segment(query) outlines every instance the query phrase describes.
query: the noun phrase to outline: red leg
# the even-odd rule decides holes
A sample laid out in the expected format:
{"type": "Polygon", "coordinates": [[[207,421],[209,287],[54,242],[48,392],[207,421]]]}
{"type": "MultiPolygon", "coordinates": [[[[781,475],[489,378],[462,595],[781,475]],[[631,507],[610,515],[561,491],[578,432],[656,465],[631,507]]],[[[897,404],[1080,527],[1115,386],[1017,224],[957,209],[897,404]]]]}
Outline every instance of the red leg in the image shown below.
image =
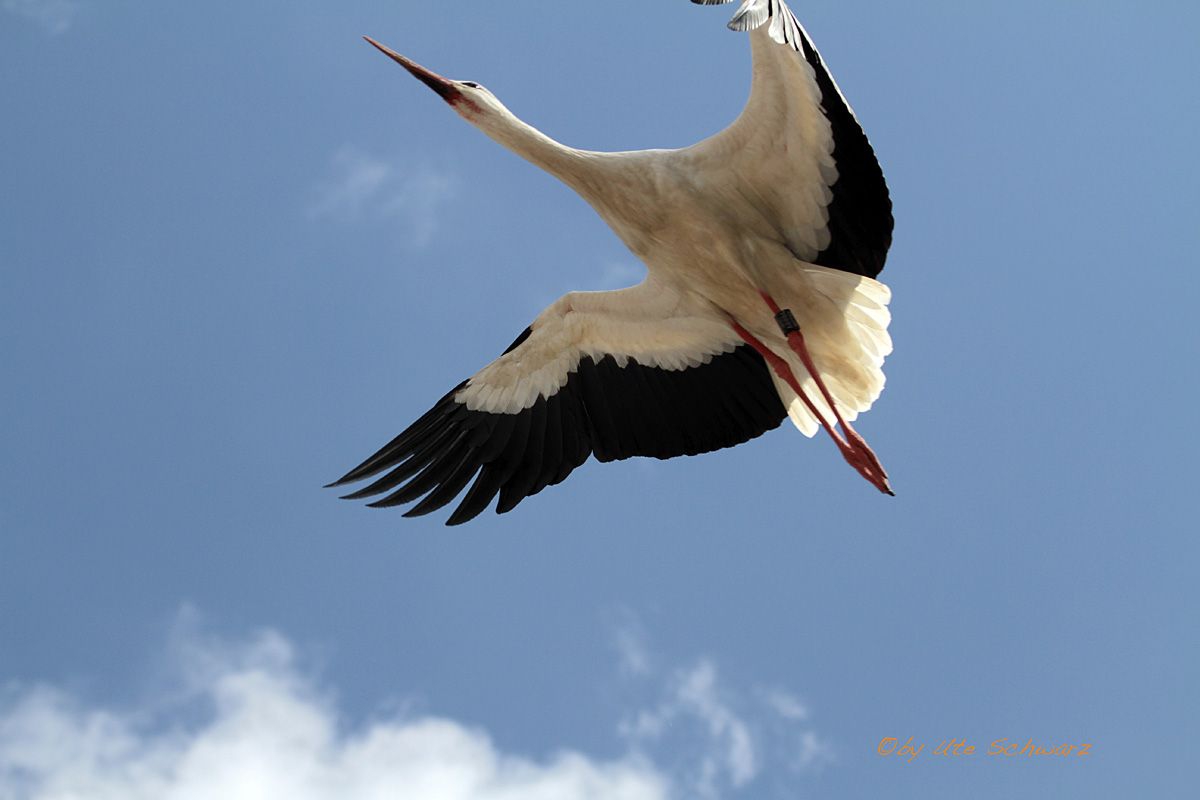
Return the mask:
{"type": "MultiPolygon", "coordinates": [[[[860,449],[849,443],[839,434],[817,409],[815,405],[804,392],[789,365],[735,320],[730,318],[730,325],[741,338],[753,347],[785,382],[792,388],[835,443],[847,462],[867,480],[883,492],[892,494],[886,475],[881,469],[877,471],[863,456],[860,449]]],[[[849,427],[842,423],[844,429],[849,427]]]]}
{"type": "MultiPolygon", "coordinates": [[[[789,328],[786,333],[789,344],[811,375],[826,402],[832,410],[840,427],[844,434],[849,448],[854,451],[853,459],[847,458],[857,469],[859,461],[881,479],[870,481],[886,494],[893,495],[886,472],[875,453],[861,436],[846,422],[826,386],[809,353],[803,335],[797,326],[789,328]]],[[[762,291],[761,295],[774,315],[781,315],[781,309],[771,296],[762,291]]]]}
{"type": "Polygon", "coordinates": [[[844,447],[845,443],[841,436],[819,412],[813,403],[804,392],[789,365],[737,322],[731,319],[730,324],[738,335],[758,352],[784,381],[794,390],[821,425],[840,447],[844,447]]]}

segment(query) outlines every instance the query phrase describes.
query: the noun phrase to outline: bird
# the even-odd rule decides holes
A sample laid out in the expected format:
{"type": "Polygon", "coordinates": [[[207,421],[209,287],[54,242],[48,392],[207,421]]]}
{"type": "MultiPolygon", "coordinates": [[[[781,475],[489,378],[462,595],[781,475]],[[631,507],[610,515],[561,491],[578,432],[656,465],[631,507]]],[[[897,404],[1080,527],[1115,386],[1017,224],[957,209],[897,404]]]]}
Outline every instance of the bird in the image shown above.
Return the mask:
{"type": "MultiPolygon", "coordinates": [[[[877,280],[891,244],[894,224],[890,194],[873,147],[809,35],[784,0],[745,0],[727,26],[748,36],[752,58],[751,95],[731,126],[688,148],[596,153],[563,145],[520,119],[483,85],[441,76],[369,37],[365,40],[442,98],[458,115],[498,143],[554,176],[582,196],[647,269],[643,282],[617,291],[570,292],[545,308],[499,357],[450,390],[423,416],[330,487],[373,481],[344,497],[384,509],[415,503],[403,516],[427,515],[462,497],[445,524],[462,525],[495,504],[505,514],[526,498],[563,481],[592,455],[602,463],[639,456],[663,459],[712,452],[754,439],[789,420],[808,438],[824,429],[848,464],[879,491],[892,496],[891,480],[873,450],[851,425],[883,392],[883,361],[892,351],[888,287],[877,280]]],[[[697,5],[720,5],[732,0],[691,0],[697,5]]]]}

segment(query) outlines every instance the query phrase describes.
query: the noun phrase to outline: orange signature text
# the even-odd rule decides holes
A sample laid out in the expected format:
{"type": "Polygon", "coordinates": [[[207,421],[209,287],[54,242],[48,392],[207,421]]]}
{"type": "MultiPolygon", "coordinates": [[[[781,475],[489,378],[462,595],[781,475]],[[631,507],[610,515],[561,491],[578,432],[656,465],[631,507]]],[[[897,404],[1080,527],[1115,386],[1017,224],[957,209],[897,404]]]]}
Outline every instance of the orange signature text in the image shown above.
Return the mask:
{"type": "MultiPolygon", "coordinates": [[[[992,741],[986,750],[986,756],[1012,758],[1022,757],[1031,758],[1042,757],[1083,758],[1090,756],[1093,747],[1092,743],[1061,743],[1039,742],[1032,738],[1024,742],[1002,738],[992,741]]],[[[927,743],[915,741],[912,735],[903,741],[897,737],[884,737],[877,745],[877,754],[882,757],[899,759],[910,763],[920,757],[925,750],[927,743]]],[[[952,759],[972,756],[981,751],[980,747],[971,743],[965,738],[944,739],[929,751],[930,756],[940,759],[952,759]]]]}

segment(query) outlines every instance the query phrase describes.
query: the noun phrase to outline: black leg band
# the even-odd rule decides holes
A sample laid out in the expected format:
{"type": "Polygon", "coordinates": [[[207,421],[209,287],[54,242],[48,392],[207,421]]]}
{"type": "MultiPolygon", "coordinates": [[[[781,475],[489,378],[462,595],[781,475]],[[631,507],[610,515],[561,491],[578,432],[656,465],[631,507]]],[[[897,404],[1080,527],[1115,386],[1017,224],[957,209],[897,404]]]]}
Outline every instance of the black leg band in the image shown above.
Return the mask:
{"type": "Polygon", "coordinates": [[[775,319],[782,332],[786,336],[800,331],[800,327],[795,317],[790,309],[783,309],[775,315],[775,319]]]}

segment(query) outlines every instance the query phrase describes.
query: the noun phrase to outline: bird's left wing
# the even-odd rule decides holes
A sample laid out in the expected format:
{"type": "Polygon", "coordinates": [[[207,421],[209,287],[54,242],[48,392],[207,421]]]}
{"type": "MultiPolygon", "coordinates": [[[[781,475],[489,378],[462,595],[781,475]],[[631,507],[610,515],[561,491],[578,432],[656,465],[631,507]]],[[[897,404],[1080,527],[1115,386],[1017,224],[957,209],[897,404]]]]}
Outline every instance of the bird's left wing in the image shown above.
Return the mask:
{"type": "Polygon", "coordinates": [[[480,514],[499,494],[498,513],[509,511],[523,499],[562,481],[593,453],[600,462],[645,455],[660,458],[697,454],[739,444],[777,427],[787,415],[764,360],[738,337],[720,315],[649,278],[642,285],[618,291],[568,294],[546,309],[503,355],[451,391],[404,432],[333,485],[343,485],[387,473],[348,499],[386,495],[371,506],[392,507],[421,499],[405,516],[420,516],[445,506],[475,480],[447,524],[460,524],[480,514]]]}
{"type": "MultiPolygon", "coordinates": [[[[745,0],[728,26],[737,31],[750,31],[753,62],[752,94],[741,116],[726,130],[680,153],[696,162],[693,168],[711,183],[731,188],[774,229],[799,260],[872,278],[882,271],[892,239],[893,224],[892,205],[885,180],[873,149],[855,115],[805,29],[783,0],[745,0]]],[[[719,5],[732,0],[692,0],[701,5],[719,5]]]]}

